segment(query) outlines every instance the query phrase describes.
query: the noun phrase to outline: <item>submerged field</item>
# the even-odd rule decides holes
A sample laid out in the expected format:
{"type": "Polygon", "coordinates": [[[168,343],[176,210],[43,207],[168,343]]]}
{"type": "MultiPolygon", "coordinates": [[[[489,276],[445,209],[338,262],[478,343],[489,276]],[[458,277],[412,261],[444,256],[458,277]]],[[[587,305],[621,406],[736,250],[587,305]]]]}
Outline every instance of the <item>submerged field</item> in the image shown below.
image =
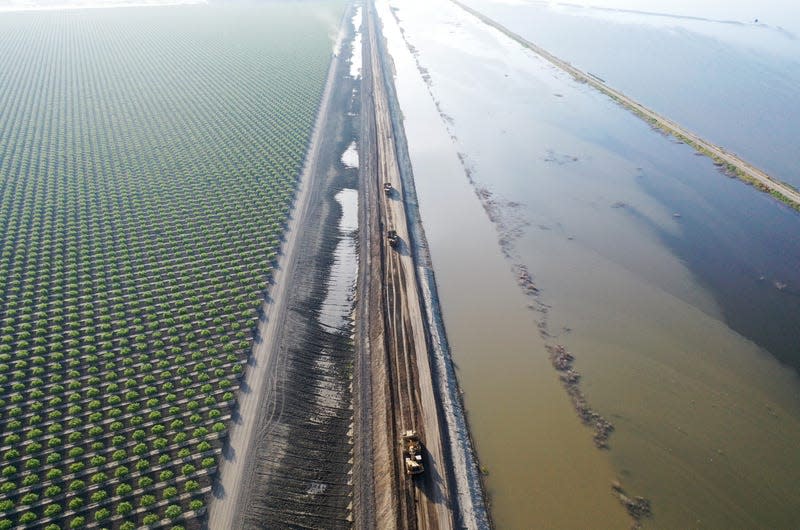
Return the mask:
{"type": "Polygon", "coordinates": [[[128,528],[193,519],[202,515],[254,329],[295,190],[322,91],[342,7],[341,2],[275,3],[254,7],[193,6],[4,14],[0,21],[0,432],[0,529],[23,525],[58,528],[93,526],[128,528]]]}
{"type": "Polygon", "coordinates": [[[686,145],[662,135],[623,108],[448,1],[379,1],[397,74],[396,80],[414,175],[448,335],[485,480],[495,522],[499,528],[595,528],[623,528],[630,499],[639,495],[649,500],[650,518],[639,515],[643,528],[797,528],[800,515],[796,486],[800,476],[797,442],[800,432],[797,355],[800,218],[795,211],[720,173],[713,163],[686,145]],[[605,451],[593,447],[599,421],[586,413],[586,404],[614,426],[605,451]],[[570,351],[574,362],[549,356],[559,345],[570,351]],[[575,398],[576,380],[586,401],[575,398]]]}

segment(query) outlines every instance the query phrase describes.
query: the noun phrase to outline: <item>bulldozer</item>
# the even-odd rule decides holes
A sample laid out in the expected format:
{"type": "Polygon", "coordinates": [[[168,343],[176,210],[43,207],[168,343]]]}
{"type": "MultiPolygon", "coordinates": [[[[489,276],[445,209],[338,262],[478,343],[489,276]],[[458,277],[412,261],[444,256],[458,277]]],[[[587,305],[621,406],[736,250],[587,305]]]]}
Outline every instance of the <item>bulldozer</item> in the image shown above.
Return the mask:
{"type": "Polygon", "coordinates": [[[400,442],[402,447],[402,451],[405,470],[406,475],[417,475],[424,472],[424,467],[422,463],[422,445],[418,433],[413,430],[407,430],[402,434],[400,442]]]}
{"type": "Polygon", "coordinates": [[[389,245],[393,248],[397,248],[400,239],[395,230],[389,230],[387,234],[387,239],[389,243],[389,245]]]}

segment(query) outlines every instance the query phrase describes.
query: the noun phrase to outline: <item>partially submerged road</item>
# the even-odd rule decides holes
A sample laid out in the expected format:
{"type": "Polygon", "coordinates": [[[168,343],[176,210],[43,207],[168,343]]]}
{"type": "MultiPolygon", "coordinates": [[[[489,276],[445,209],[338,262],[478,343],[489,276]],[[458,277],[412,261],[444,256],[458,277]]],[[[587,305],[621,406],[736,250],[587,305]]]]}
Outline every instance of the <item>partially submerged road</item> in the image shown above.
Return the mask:
{"type": "Polygon", "coordinates": [[[450,0],[455,4],[488,25],[493,27],[504,34],[566,72],[579,81],[590,85],[647,121],[691,146],[699,152],[710,157],[719,166],[728,173],[769,193],[796,209],[800,209],[800,191],[774,178],[735,155],[689,131],[680,125],[648,108],[608,85],[600,79],[586,73],[517,34],[490,18],[456,0],[450,0]]]}
{"type": "Polygon", "coordinates": [[[370,243],[370,260],[364,262],[371,280],[363,284],[367,291],[359,294],[363,304],[366,298],[370,312],[361,316],[372,320],[370,327],[372,386],[374,446],[375,520],[379,528],[434,528],[445,529],[454,527],[452,488],[447,470],[449,460],[443,439],[443,423],[431,372],[425,314],[420,298],[416,268],[409,245],[410,239],[388,99],[376,40],[378,35],[372,4],[367,1],[362,109],[362,199],[365,213],[362,228],[370,243]],[[399,440],[401,432],[408,429],[417,429],[424,443],[424,474],[415,477],[405,476],[399,440]],[[400,240],[396,250],[390,247],[385,236],[387,230],[395,230],[400,240]],[[387,196],[382,191],[382,184],[389,182],[393,191],[387,196]],[[379,413],[381,402],[391,404],[384,414],[379,413]]]}

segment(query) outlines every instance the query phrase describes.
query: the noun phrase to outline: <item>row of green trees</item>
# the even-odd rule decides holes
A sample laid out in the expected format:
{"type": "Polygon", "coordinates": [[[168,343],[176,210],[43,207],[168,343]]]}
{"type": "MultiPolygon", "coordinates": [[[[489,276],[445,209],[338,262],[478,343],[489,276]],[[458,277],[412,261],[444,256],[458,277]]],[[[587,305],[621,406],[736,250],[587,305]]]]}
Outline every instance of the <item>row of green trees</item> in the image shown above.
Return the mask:
{"type": "Polygon", "coordinates": [[[68,16],[42,13],[0,18],[0,351],[0,530],[19,526],[49,528],[172,526],[202,514],[252,341],[252,335],[294,196],[330,57],[330,30],[312,11],[327,8],[336,20],[342,3],[291,7],[277,3],[262,7],[74,12],[68,16]]]}

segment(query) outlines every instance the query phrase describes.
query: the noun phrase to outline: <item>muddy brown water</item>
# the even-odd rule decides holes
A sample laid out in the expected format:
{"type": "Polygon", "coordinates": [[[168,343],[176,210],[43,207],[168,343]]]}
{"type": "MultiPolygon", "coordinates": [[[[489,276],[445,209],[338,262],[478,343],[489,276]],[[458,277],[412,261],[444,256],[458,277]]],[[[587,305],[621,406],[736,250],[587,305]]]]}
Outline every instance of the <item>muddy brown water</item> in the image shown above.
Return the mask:
{"type": "Polygon", "coordinates": [[[798,216],[740,183],[721,176],[708,160],[654,131],[611,102],[452,9],[447,1],[429,6],[420,2],[391,3],[419,60],[420,70],[382,1],[378,3],[397,72],[396,78],[424,226],[430,247],[445,323],[479,457],[486,471],[493,516],[499,528],[625,528],[631,521],[611,494],[610,482],[618,477],[628,492],[652,499],[654,516],[643,524],[655,528],[798,527],[800,506],[795,487],[800,479],[800,386],[795,371],[777,362],[765,335],[752,327],[776,326],[771,338],[793,337],[799,317],[794,292],[800,255],[798,216]],[[581,386],[592,406],[616,425],[608,453],[593,448],[590,430],[581,425],[547,358],[544,343],[562,343],[576,355],[575,367],[583,376],[581,386]],[[537,300],[522,295],[511,270],[514,262],[527,266],[541,292],[537,300]],[[536,329],[543,321],[550,336],[544,341],[536,329]],[[482,205],[474,187],[488,192],[482,205]]]}
{"type": "MultiPolygon", "coordinates": [[[[405,117],[406,131],[420,200],[421,212],[437,275],[437,284],[444,309],[445,324],[458,368],[478,452],[489,475],[488,485],[496,524],[502,528],[522,528],[532,524],[552,524],[559,527],[587,527],[600,516],[618,527],[628,525],[626,516],[608,492],[608,486],[614,475],[608,460],[598,456],[586,429],[579,423],[550,366],[533,319],[498,246],[496,232],[486,218],[483,208],[465,178],[458,157],[445,130],[429,127],[431,117],[439,118],[409,56],[397,52],[396,29],[387,24],[384,29],[397,71],[396,86],[405,117]],[[509,435],[510,418],[517,418],[513,435],[509,435]],[[514,459],[496,457],[500,455],[514,455],[514,459]]],[[[378,3],[378,11],[385,20],[385,4],[378,3]]]]}

